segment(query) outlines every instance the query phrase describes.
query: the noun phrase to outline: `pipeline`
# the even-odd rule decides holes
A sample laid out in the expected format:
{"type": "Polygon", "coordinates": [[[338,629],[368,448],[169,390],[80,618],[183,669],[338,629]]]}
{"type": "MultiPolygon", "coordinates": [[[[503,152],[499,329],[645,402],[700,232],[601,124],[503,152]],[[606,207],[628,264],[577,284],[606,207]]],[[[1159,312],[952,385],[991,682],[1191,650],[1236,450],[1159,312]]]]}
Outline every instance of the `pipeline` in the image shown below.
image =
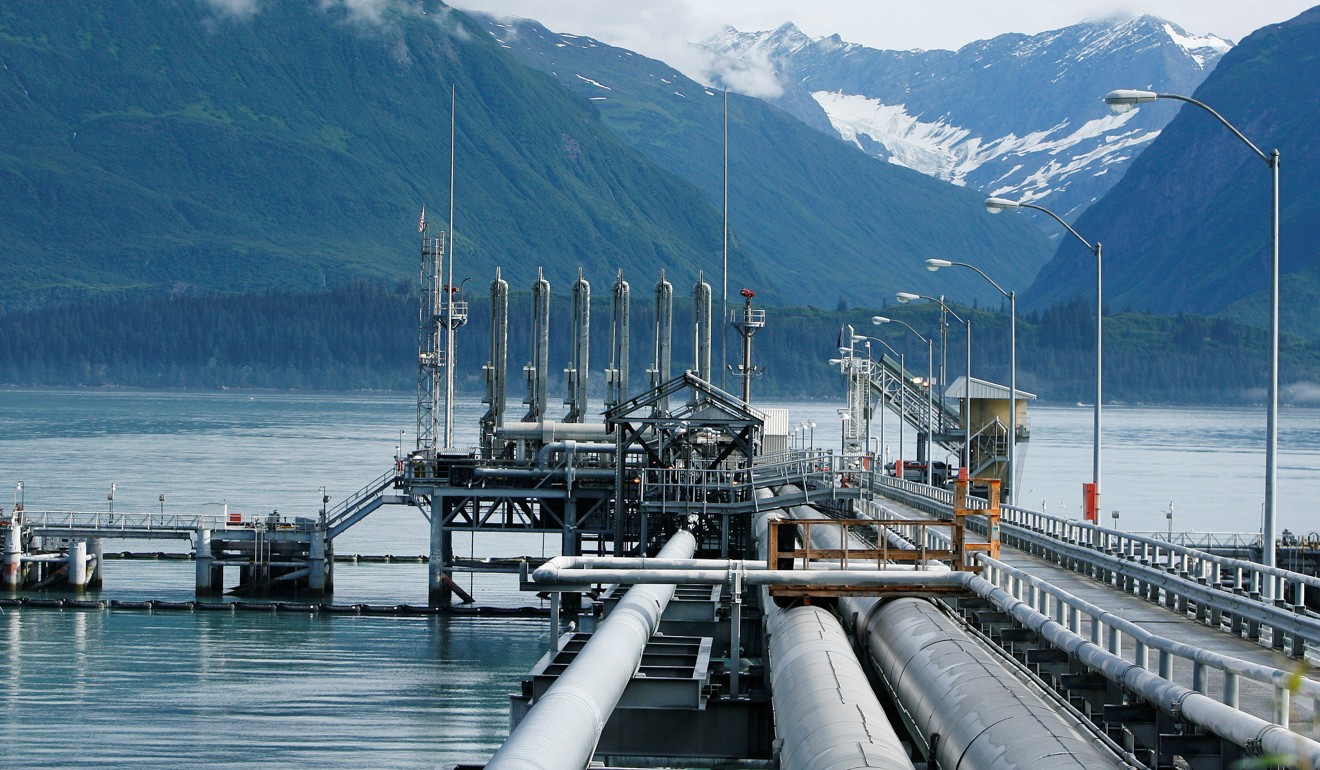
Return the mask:
{"type": "MultiPolygon", "coordinates": [[[[590,762],[605,724],[632,677],[638,670],[645,646],[658,627],[660,618],[675,590],[672,586],[634,585],[601,624],[572,662],[532,708],[486,765],[489,770],[501,770],[511,768],[581,770],[590,762]]],[[[688,558],[695,552],[696,540],[689,532],[679,530],[660,551],[660,558],[688,558]]]]}
{"type": "MultiPolygon", "coordinates": [[[[884,677],[897,701],[933,753],[938,767],[971,770],[982,768],[1025,770],[1032,768],[1118,768],[1126,765],[1045,700],[988,654],[986,649],[929,601],[907,598],[884,601],[873,598],[840,598],[841,615],[855,619],[853,631],[865,644],[874,669],[884,677]]],[[[843,547],[841,530],[831,527],[811,527],[812,546],[836,550],[843,547]]],[[[795,519],[827,519],[811,507],[793,508],[795,519]]]]}
{"type": "MultiPolygon", "coordinates": [[[[818,605],[780,609],[763,589],[761,598],[768,638],[768,667],[777,738],[783,741],[779,756],[780,770],[913,770],[914,766],[876,696],[867,684],[866,676],[846,636],[835,617],[818,605]]],[[[759,554],[765,557],[767,521],[780,515],[775,511],[759,517],[754,526],[759,554]]],[[[758,495],[767,496],[769,490],[758,490],[758,495]]]]}
{"type": "MultiPolygon", "coordinates": [[[[660,569],[648,570],[610,569],[562,569],[550,562],[532,573],[539,584],[565,588],[604,582],[627,582],[727,584],[737,571],[746,585],[877,586],[891,588],[960,587],[985,600],[1057,648],[1164,713],[1171,714],[1192,727],[1213,733],[1250,753],[1296,758],[1294,762],[1320,768],[1320,743],[1167,680],[1090,642],[984,579],[969,572],[836,570],[746,570],[741,562],[730,561],[725,568],[660,569]]],[[[878,613],[869,613],[876,601],[841,600],[845,618],[868,618],[867,632],[874,641],[878,613]]],[[[1012,676],[999,666],[979,683],[993,685],[1012,676]]],[[[1006,737],[996,731],[992,734],[1005,746],[1020,742],[1020,732],[1010,732],[1006,737]]],[[[1102,765],[1117,766],[1115,757],[1105,755],[1102,765]]],[[[995,744],[988,731],[980,738],[995,744]]],[[[950,736],[942,734],[940,743],[946,746],[950,736]]],[[[1058,713],[1051,711],[1048,716],[1060,721],[1058,713]]],[[[1040,724],[1031,716],[1030,724],[1040,724]]]]}
{"type": "Polygon", "coordinates": [[[552,420],[539,421],[506,423],[495,429],[497,437],[506,440],[532,440],[544,443],[563,440],[596,441],[606,438],[611,434],[604,423],[570,423],[552,420]]]}

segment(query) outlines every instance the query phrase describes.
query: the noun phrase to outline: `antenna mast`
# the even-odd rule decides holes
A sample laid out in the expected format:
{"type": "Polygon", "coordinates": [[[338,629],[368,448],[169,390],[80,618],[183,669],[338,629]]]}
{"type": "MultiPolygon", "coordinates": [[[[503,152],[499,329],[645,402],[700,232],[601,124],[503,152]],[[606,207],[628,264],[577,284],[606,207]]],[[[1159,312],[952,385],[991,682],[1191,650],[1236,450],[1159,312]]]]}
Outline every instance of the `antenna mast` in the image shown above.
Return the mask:
{"type": "Polygon", "coordinates": [[[723,261],[721,303],[721,378],[720,382],[721,388],[725,388],[725,372],[728,360],[728,325],[731,321],[728,311],[728,232],[729,210],[728,175],[728,152],[729,148],[728,135],[728,91],[727,86],[724,91],[724,127],[723,210],[723,261]]]}

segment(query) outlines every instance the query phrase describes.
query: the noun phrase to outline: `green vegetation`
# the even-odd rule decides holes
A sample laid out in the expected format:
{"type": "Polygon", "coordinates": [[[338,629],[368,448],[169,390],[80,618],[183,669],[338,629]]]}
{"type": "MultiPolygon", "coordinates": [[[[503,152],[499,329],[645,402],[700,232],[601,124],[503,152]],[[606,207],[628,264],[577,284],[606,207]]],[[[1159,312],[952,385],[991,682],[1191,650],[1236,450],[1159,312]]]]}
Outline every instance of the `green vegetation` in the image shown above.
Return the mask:
{"type": "MultiPolygon", "coordinates": [[[[81,304],[0,314],[0,384],[23,386],[79,385],[166,388],[244,387],[322,390],[387,389],[409,392],[415,387],[416,299],[411,284],[392,286],[367,283],[308,293],[275,290],[245,295],[206,293],[169,297],[101,298],[81,304]]],[[[1264,332],[1226,319],[1186,315],[1174,318],[1122,312],[1106,315],[1106,398],[1131,403],[1250,403],[1262,400],[1265,377],[1264,332]]],[[[912,337],[869,325],[869,316],[878,312],[902,318],[924,332],[935,332],[939,314],[932,305],[826,311],[813,308],[771,309],[766,328],[755,337],[754,362],[767,370],[752,386],[757,397],[841,399],[843,386],[831,366],[841,324],[854,324],[858,333],[880,337],[906,353],[911,370],[924,375],[926,352],[912,337]]],[[[1093,385],[1094,309],[1079,300],[1019,319],[1019,386],[1051,402],[1090,402],[1093,385]]],[[[973,320],[974,376],[1002,382],[1008,381],[1008,319],[1004,313],[968,308],[973,320]]],[[[483,289],[472,288],[470,323],[458,332],[459,390],[469,396],[483,393],[480,367],[487,359],[489,312],[483,289]]],[[[631,391],[640,391],[653,351],[653,317],[649,286],[633,281],[631,391]]],[[[1288,385],[1313,378],[1320,369],[1320,344],[1288,336],[1283,347],[1284,402],[1304,403],[1300,394],[1291,398],[1288,385]]],[[[609,285],[598,283],[595,297],[591,386],[598,400],[609,359],[609,285]]],[[[525,291],[511,297],[510,371],[515,374],[529,358],[530,301],[525,291]]],[[[552,308],[552,379],[559,380],[568,355],[569,304],[558,286],[552,308]]],[[[680,284],[676,291],[675,369],[692,362],[688,290],[680,284]]],[[[948,347],[950,381],[962,370],[964,344],[960,326],[950,325],[948,347]]],[[[510,404],[519,403],[521,377],[510,376],[510,404]]],[[[739,337],[729,332],[730,358],[737,356],[739,337]]],[[[718,362],[721,343],[717,333],[714,354],[718,362]]],[[[725,387],[737,391],[736,381],[729,377],[725,387]]]]}
{"type": "MultiPolygon", "coordinates": [[[[550,278],[567,279],[579,266],[657,270],[663,265],[686,280],[720,253],[720,215],[691,184],[671,175],[619,140],[587,103],[510,59],[479,27],[436,2],[391,6],[380,25],[354,20],[342,5],[299,2],[262,3],[256,16],[246,19],[220,15],[198,0],[145,0],[111,8],[67,0],[0,4],[0,136],[0,243],[0,307],[33,307],[103,292],[258,291],[268,288],[317,289],[365,278],[390,280],[415,274],[417,211],[428,202],[433,219],[448,206],[450,85],[458,97],[456,220],[457,258],[467,274],[490,274],[495,264],[544,265],[550,278]]],[[[730,263],[746,276],[757,273],[737,248],[730,263]]]]}

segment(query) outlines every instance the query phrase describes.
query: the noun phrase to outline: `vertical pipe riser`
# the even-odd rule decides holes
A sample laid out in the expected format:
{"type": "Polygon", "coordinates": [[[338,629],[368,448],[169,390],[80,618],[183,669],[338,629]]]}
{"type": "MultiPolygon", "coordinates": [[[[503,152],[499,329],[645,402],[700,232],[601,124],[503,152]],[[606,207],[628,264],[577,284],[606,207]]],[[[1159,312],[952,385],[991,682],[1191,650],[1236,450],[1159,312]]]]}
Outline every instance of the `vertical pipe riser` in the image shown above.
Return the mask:
{"type": "Polygon", "coordinates": [[[524,418],[528,422],[538,422],[545,419],[547,404],[549,353],[550,313],[550,283],[543,277],[538,277],[532,288],[532,337],[533,341],[532,358],[528,380],[529,392],[527,401],[529,409],[524,418]]]}
{"type": "Polygon", "coordinates": [[[507,365],[508,321],[508,283],[501,278],[497,269],[496,277],[491,286],[491,320],[489,362],[486,367],[486,396],[484,400],[489,407],[481,422],[482,434],[482,447],[488,458],[493,448],[495,431],[503,424],[507,401],[507,365]]]}
{"type": "MultiPolygon", "coordinates": [[[[656,329],[655,352],[655,374],[650,386],[655,387],[671,379],[672,361],[673,299],[673,286],[663,276],[656,287],[656,329]]],[[[668,412],[667,397],[657,404],[657,410],[668,412]]]]}
{"type": "Polygon", "coordinates": [[[571,423],[585,422],[587,409],[587,385],[589,377],[590,303],[590,285],[580,274],[572,289],[574,334],[570,367],[566,372],[569,390],[566,404],[570,407],[564,421],[571,423]]]}
{"type": "Polygon", "coordinates": [[[694,351],[695,355],[694,368],[698,377],[705,381],[710,382],[711,354],[711,323],[712,301],[711,286],[702,279],[694,287],[693,297],[694,315],[694,351]]]}
{"type": "Polygon", "coordinates": [[[605,406],[607,410],[620,403],[628,397],[628,378],[630,362],[630,288],[628,282],[624,281],[621,270],[613,288],[612,301],[612,355],[610,377],[608,385],[608,400],[605,406]]]}

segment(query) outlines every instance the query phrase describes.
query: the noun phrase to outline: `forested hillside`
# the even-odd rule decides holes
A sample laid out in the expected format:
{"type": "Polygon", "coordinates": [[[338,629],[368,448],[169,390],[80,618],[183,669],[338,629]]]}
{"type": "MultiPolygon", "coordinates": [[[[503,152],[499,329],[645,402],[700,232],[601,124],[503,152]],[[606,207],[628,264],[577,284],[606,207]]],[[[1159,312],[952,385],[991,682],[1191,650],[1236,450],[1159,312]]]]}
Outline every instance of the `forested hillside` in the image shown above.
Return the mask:
{"type": "MultiPolygon", "coordinates": [[[[448,202],[451,86],[457,90],[455,253],[466,270],[489,274],[495,264],[544,265],[550,277],[567,279],[577,268],[669,270],[687,280],[719,263],[722,225],[718,211],[690,184],[664,171],[618,139],[588,103],[514,61],[472,21],[437,2],[388,4],[374,17],[352,2],[262,2],[252,15],[224,13],[225,4],[188,0],[144,0],[107,4],[54,0],[0,4],[0,242],[0,307],[30,306],[108,291],[250,291],[273,287],[309,289],[340,285],[359,277],[404,278],[417,272],[415,231],[421,206],[430,203],[433,221],[443,221],[448,202]]],[[[741,275],[757,275],[736,245],[730,263],[741,275]]]]}
{"type": "MultiPolygon", "coordinates": [[[[390,286],[363,284],[313,294],[275,291],[237,296],[216,294],[122,301],[104,297],[84,304],[13,313],[0,317],[0,386],[67,385],[166,388],[386,389],[410,392],[416,383],[417,309],[411,285],[390,286]]],[[[1106,400],[1133,403],[1250,403],[1262,400],[1265,377],[1264,332],[1226,320],[1187,315],[1174,318],[1119,311],[1106,317],[1106,400]]],[[[843,398],[838,370],[830,368],[842,324],[853,324],[860,334],[879,336],[905,352],[914,374],[925,375],[926,350],[907,335],[883,333],[868,320],[876,312],[905,319],[925,333],[936,333],[938,314],[932,306],[839,309],[779,308],[768,311],[766,328],[755,337],[754,361],[767,370],[753,385],[754,397],[843,398]]],[[[1019,385],[1049,402],[1093,401],[1094,317],[1084,302],[1078,301],[1020,318],[1019,385]]],[[[489,311],[484,291],[469,286],[470,323],[458,331],[458,387],[467,397],[482,394],[481,366],[488,358],[489,311]]],[[[1008,319],[1003,312],[972,308],[975,376],[1008,382],[1008,319]]],[[[1284,403],[1306,403],[1319,389],[1307,384],[1320,369],[1320,344],[1285,335],[1282,378],[1284,403]]],[[[653,307],[648,284],[633,283],[631,389],[640,391],[653,355],[653,307]]],[[[599,287],[594,301],[591,387],[597,410],[609,353],[609,287],[599,287]]],[[[530,295],[516,290],[511,297],[510,370],[516,374],[529,359],[530,295]]],[[[553,288],[551,376],[557,382],[568,359],[569,304],[566,285],[553,288]]],[[[690,286],[675,285],[674,371],[691,366],[690,286]]],[[[948,346],[949,381],[961,374],[964,357],[962,327],[951,325],[948,346]]],[[[521,377],[509,376],[511,405],[521,402],[521,377]]],[[[737,333],[729,332],[730,360],[739,350],[737,333]]],[[[562,397],[562,383],[555,384],[551,401],[562,397]]],[[[721,340],[717,330],[714,355],[718,363],[721,340]]],[[[738,390],[730,376],[725,387],[738,390]]]]}

